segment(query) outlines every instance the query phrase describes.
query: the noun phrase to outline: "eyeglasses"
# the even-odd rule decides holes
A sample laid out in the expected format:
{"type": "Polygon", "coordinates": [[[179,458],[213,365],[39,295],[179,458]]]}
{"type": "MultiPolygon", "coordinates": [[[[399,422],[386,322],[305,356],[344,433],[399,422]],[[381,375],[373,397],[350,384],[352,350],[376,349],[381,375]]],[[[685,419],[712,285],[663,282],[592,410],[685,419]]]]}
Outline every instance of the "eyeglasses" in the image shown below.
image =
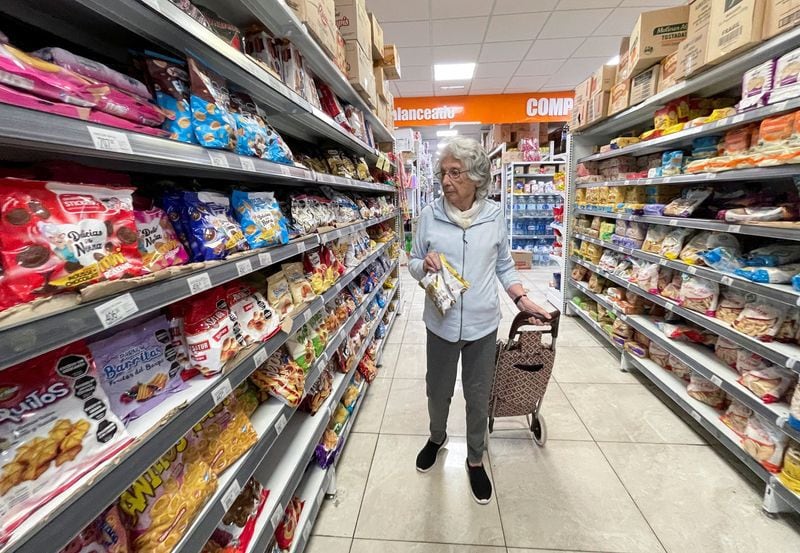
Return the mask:
{"type": "Polygon", "coordinates": [[[440,181],[444,181],[445,177],[448,176],[455,181],[460,180],[462,174],[467,172],[467,170],[450,169],[446,171],[440,171],[439,173],[440,181]]]}

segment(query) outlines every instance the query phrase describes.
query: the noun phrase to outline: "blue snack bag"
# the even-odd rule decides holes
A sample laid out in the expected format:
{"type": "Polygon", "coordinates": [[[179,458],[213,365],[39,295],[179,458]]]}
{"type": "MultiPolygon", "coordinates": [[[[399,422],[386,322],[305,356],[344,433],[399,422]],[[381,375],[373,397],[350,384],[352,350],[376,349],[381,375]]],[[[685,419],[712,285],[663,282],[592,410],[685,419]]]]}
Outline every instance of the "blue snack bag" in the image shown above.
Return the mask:
{"type": "Polygon", "coordinates": [[[161,201],[162,206],[174,228],[179,238],[186,248],[192,262],[201,261],[203,260],[199,244],[192,233],[182,191],[172,190],[163,194],[161,201]]]}
{"type": "Polygon", "coordinates": [[[272,192],[253,192],[238,190],[233,190],[231,198],[236,218],[240,224],[247,242],[251,248],[258,248],[289,243],[289,234],[286,219],[280,209],[279,205],[272,192]]]}
{"type": "Polygon", "coordinates": [[[198,144],[192,125],[192,114],[190,105],[189,78],[185,64],[179,60],[163,56],[148,51],[145,62],[150,82],[154,90],[155,103],[166,112],[167,118],[161,126],[165,130],[169,132],[172,140],[188,143],[198,144]]]}
{"type": "Polygon", "coordinates": [[[183,198],[187,211],[191,234],[198,245],[198,261],[203,261],[223,259],[230,253],[249,249],[241,229],[232,216],[230,205],[228,198],[222,194],[214,192],[183,192],[183,198]]]}
{"type": "Polygon", "coordinates": [[[229,109],[230,99],[225,86],[225,80],[206,68],[202,68],[196,60],[189,58],[189,71],[191,87],[191,95],[190,99],[192,115],[192,122],[196,140],[203,146],[209,148],[234,150],[236,146],[236,121],[229,109]]]}

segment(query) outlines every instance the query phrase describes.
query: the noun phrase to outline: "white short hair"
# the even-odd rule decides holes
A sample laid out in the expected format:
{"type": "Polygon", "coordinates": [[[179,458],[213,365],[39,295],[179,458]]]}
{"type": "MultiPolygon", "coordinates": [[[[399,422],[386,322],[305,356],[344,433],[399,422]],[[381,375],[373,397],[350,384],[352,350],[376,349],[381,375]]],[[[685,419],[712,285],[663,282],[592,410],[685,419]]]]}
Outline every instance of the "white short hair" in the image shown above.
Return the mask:
{"type": "Polygon", "coordinates": [[[436,173],[441,175],[441,160],[452,158],[462,163],[468,177],[477,184],[476,193],[476,198],[485,199],[488,195],[491,182],[491,167],[487,153],[476,140],[469,138],[456,136],[446,141],[436,165],[436,173]]]}

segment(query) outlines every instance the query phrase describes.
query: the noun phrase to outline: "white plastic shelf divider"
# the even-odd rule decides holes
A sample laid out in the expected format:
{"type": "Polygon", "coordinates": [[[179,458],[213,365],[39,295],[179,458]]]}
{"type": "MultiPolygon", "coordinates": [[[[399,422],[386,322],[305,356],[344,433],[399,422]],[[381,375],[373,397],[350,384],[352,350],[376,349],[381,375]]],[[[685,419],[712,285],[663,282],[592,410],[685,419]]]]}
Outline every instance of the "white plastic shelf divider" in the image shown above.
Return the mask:
{"type": "Polygon", "coordinates": [[[656,254],[637,249],[633,249],[620,246],[579,233],[575,233],[574,238],[585,241],[640,259],[689,274],[696,275],[721,284],[746,292],[769,298],[791,306],[800,306],[800,292],[795,291],[791,285],[767,284],[758,283],[730,274],[723,273],[709,267],[692,265],[675,260],[671,260],[656,254]]]}

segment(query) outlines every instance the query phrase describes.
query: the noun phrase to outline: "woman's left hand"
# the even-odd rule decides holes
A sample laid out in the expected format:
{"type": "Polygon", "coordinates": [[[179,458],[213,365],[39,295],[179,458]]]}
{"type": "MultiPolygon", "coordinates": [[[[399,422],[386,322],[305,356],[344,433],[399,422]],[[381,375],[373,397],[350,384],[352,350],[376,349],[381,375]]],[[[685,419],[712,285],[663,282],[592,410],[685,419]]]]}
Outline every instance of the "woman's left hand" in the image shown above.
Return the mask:
{"type": "Polygon", "coordinates": [[[549,320],[551,317],[548,311],[534,302],[526,296],[524,296],[516,303],[520,311],[535,314],[537,319],[544,320],[549,320]]]}

